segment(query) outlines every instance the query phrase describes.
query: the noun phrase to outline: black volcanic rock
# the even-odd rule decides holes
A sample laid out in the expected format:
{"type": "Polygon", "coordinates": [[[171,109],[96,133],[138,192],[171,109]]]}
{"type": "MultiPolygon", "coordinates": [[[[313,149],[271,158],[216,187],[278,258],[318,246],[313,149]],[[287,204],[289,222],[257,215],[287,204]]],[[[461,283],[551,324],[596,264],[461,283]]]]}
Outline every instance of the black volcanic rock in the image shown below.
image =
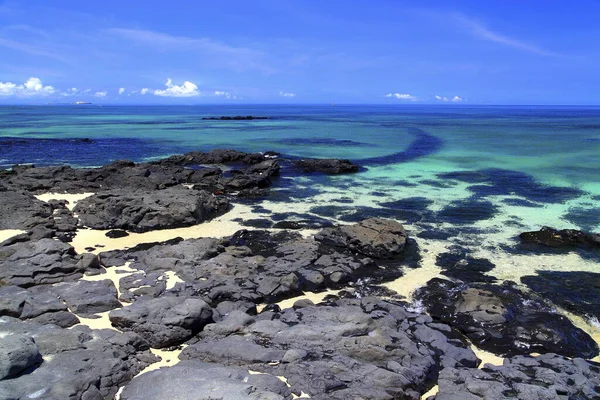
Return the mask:
{"type": "Polygon", "coordinates": [[[41,239],[37,241],[18,243],[7,246],[0,247],[0,282],[5,285],[14,285],[24,287],[42,284],[56,283],[65,280],[74,280],[80,278],[85,270],[98,268],[97,259],[94,255],[76,255],[73,247],[52,239],[41,239]]]}
{"type": "Polygon", "coordinates": [[[555,353],[570,357],[592,358],[599,354],[598,345],[587,333],[576,327],[565,317],[553,311],[551,305],[536,297],[523,293],[512,284],[507,282],[501,285],[471,283],[467,285],[437,278],[434,278],[416,292],[416,298],[422,301],[428,312],[435,318],[461,331],[476,345],[488,351],[504,356],[535,353],[555,353]]]}
{"type": "Polygon", "coordinates": [[[509,398],[519,400],[544,399],[598,399],[600,383],[600,364],[578,358],[570,359],[553,354],[544,354],[537,357],[517,356],[506,359],[501,367],[487,364],[482,369],[462,368],[446,368],[440,372],[438,393],[432,398],[436,400],[459,400],[504,399],[509,398]]]}
{"type": "Polygon", "coordinates": [[[297,167],[304,172],[319,172],[327,174],[333,174],[354,173],[359,171],[359,167],[348,160],[332,159],[304,159],[293,162],[297,167]]]}
{"type": "Polygon", "coordinates": [[[543,227],[538,231],[520,233],[519,237],[523,245],[538,245],[551,248],[582,248],[590,250],[600,250],[600,234],[588,233],[581,231],[569,229],[559,230],[549,227],[543,227]]]}
{"type": "Polygon", "coordinates": [[[315,239],[323,243],[338,247],[345,247],[370,257],[381,258],[392,258],[398,255],[403,251],[407,240],[407,236],[403,226],[396,221],[378,218],[370,218],[353,225],[342,226],[324,229],[315,236],[315,239]]]}
{"type": "Polygon", "coordinates": [[[222,164],[238,163],[251,164],[255,164],[266,160],[265,156],[259,153],[248,153],[227,149],[215,149],[208,152],[201,152],[195,151],[186,153],[182,155],[175,155],[159,161],[153,162],[153,164],[157,164],[162,166],[177,165],[183,166],[184,165],[222,164]]]}
{"type": "Polygon", "coordinates": [[[98,281],[90,281],[80,280],[76,282],[64,282],[52,285],[51,290],[57,293],[66,304],[72,312],[88,318],[94,314],[108,311],[121,306],[117,298],[117,290],[114,284],[110,279],[98,281]]]}
{"type": "Polygon", "coordinates": [[[228,367],[218,364],[195,361],[181,361],[177,365],[146,373],[137,377],[124,387],[120,400],[147,400],[170,399],[202,400],[225,399],[272,400],[292,400],[291,392],[284,382],[269,374],[250,374],[248,370],[240,367],[228,367]]]}
{"type": "Polygon", "coordinates": [[[286,377],[294,393],[306,392],[314,399],[389,399],[393,398],[416,399],[430,387],[441,367],[476,367],[478,360],[473,353],[463,342],[449,338],[451,330],[448,326],[432,323],[428,316],[409,312],[404,307],[374,298],[343,299],[316,306],[308,301],[298,302],[290,309],[263,312],[254,318],[240,312],[232,312],[220,323],[207,325],[198,336],[198,342],[185,348],[179,357],[183,360],[194,360],[236,366],[273,375],[286,377]]]}
{"type": "Polygon", "coordinates": [[[223,213],[228,209],[228,200],[222,197],[217,197],[205,191],[192,190],[181,187],[175,187],[157,191],[137,191],[133,192],[124,190],[112,191],[94,195],[80,201],[74,210],[79,216],[82,225],[97,229],[124,229],[135,232],[143,232],[152,230],[173,228],[193,225],[223,213]]]}
{"type": "MultiPolygon", "coordinates": [[[[352,225],[345,228],[358,227],[348,232],[363,241],[350,244],[340,241],[336,232],[330,234],[337,242],[317,241],[311,238],[304,238],[298,233],[286,231],[270,232],[258,230],[240,230],[227,240],[220,240],[207,238],[184,240],[162,244],[155,244],[127,250],[100,253],[103,265],[122,265],[125,261],[132,260],[131,267],[142,270],[148,273],[174,271],[185,283],[177,284],[171,291],[185,295],[199,296],[213,307],[224,301],[244,301],[254,303],[272,302],[299,294],[303,291],[337,287],[368,277],[376,281],[395,279],[402,275],[403,254],[401,254],[404,237],[397,230],[402,226],[392,221],[368,221],[363,225],[352,225]],[[373,254],[369,258],[364,253],[373,254]]],[[[159,283],[145,282],[157,295],[162,292],[158,288],[159,283]]],[[[329,237],[328,233],[322,237],[329,237]]]]}
{"type": "Polygon", "coordinates": [[[52,206],[35,198],[29,194],[20,191],[6,190],[0,190],[0,224],[0,229],[18,229],[27,230],[38,225],[49,227],[53,227],[54,223],[52,217],[52,206]]]}
{"type": "Polygon", "coordinates": [[[125,384],[150,363],[158,360],[149,351],[148,343],[133,333],[121,333],[110,330],[91,330],[86,327],[76,327],[72,329],[62,329],[54,325],[44,325],[28,322],[24,322],[6,316],[0,318],[0,342],[18,335],[33,343],[37,349],[31,347],[21,365],[24,369],[13,374],[10,379],[0,380],[0,398],[7,399],[41,398],[51,400],[74,399],[106,399],[113,398],[119,387],[125,384]],[[43,362],[37,362],[37,353],[43,357],[43,362]]]}
{"type": "Polygon", "coordinates": [[[120,309],[114,310],[109,313],[109,319],[114,326],[122,330],[133,331],[148,341],[152,347],[162,348],[183,342],[201,330],[203,326],[212,321],[212,309],[202,300],[195,298],[188,298],[167,296],[156,298],[143,297],[136,300],[130,305],[120,309]]]}

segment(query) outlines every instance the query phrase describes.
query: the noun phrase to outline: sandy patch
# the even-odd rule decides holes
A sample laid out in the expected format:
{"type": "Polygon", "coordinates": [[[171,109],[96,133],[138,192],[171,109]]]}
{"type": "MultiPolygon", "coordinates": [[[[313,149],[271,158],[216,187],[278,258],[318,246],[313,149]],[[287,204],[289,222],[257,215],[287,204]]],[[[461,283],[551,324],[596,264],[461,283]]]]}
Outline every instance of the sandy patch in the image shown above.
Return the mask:
{"type": "Polygon", "coordinates": [[[6,229],[4,230],[0,230],[0,242],[2,242],[13,237],[23,233],[26,233],[26,231],[15,229],[6,229]]]}
{"type": "Polygon", "coordinates": [[[141,272],[130,267],[129,268],[130,262],[128,262],[122,266],[109,267],[105,268],[105,273],[94,275],[87,275],[82,277],[81,280],[92,281],[98,281],[102,280],[109,279],[113,282],[116,288],[118,293],[118,297],[122,296],[121,295],[120,284],[119,282],[121,278],[131,275],[131,274],[141,272]]]}
{"type": "Polygon", "coordinates": [[[109,319],[108,315],[110,311],[106,311],[106,312],[95,314],[98,318],[85,318],[75,314],[80,321],[80,323],[73,326],[81,325],[85,325],[92,329],[109,329],[121,332],[121,331],[113,327],[109,319]]]}
{"type": "Polygon", "coordinates": [[[181,347],[173,350],[160,349],[156,349],[152,348],[150,350],[154,355],[159,356],[161,360],[150,365],[137,374],[136,377],[145,373],[158,369],[162,367],[168,367],[176,365],[179,361],[179,355],[187,345],[182,345],[181,347]]]}
{"type": "Polygon", "coordinates": [[[51,200],[65,200],[67,203],[67,208],[72,211],[75,206],[76,206],[77,202],[95,194],[93,193],[81,193],[77,194],[59,193],[55,193],[49,192],[51,193],[46,193],[38,195],[34,195],[37,199],[45,202],[49,202],[51,200]]]}

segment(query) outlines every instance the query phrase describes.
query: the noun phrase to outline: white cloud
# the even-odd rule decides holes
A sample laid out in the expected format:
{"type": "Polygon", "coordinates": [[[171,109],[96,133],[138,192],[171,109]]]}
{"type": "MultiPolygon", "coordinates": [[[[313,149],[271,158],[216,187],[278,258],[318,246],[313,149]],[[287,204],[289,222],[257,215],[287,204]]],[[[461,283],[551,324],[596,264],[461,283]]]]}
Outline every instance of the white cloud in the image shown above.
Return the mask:
{"type": "Polygon", "coordinates": [[[389,93],[384,96],[390,98],[392,98],[393,97],[397,99],[404,100],[409,100],[413,101],[417,100],[417,97],[409,94],[393,93],[389,93]]]}
{"type": "Polygon", "coordinates": [[[451,98],[444,96],[435,95],[435,99],[439,101],[450,102],[448,101],[457,102],[462,102],[464,99],[458,96],[457,95],[451,98]]]}
{"type": "Polygon", "coordinates": [[[450,100],[448,98],[444,96],[443,98],[443,96],[435,95],[435,99],[439,101],[446,101],[450,100]]]}
{"type": "Polygon", "coordinates": [[[145,95],[151,90],[148,88],[142,88],[140,92],[141,95],[145,95]]]}
{"type": "Polygon", "coordinates": [[[95,97],[99,97],[101,98],[106,96],[107,94],[107,92],[105,91],[99,91],[94,94],[95,97]]]}
{"type": "Polygon", "coordinates": [[[121,95],[125,92],[125,88],[119,88],[118,93],[120,95],[121,95]]]}
{"type": "Polygon", "coordinates": [[[227,99],[231,99],[236,100],[239,98],[235,95],[233,95],[229,92],[223,91],[214,91],[214,96],[224,97],[227,99]]]}
{"type": "Polygon", "coordinates": [[[16,96],[20,97],[39,96],[49,95],[55,93],[55,88],[51,86],[44,86],[39,78],[31,77],[24,83],[20,85],[15,84],[11,82],[0,82],[0,96],[16,96]]]}
{"type": "Polygon", "coordinates": [[[552,52],[531,44],[526,43],[520,40],[506,36],[490,30],[484,26],[484,25],[461,14],[454,14],[454,18],[465,27],[470,30],[471,34],[477,38],[498,43],[525,51],[544,56],[559,56],[559,54],[552,52]]]}
{"type": "Polygon", "coordinates": [[[452,102],[460,102],[464,100],[462,98],[458,96],[454,96],[452,99],[452,102]]]}
{"type": "MultiPolygon", "coordinates": [[[[189,97],[196,96],[200,95],[198,88],[195,84],[189,81],[184,81],[183,85],[173,85],[172,81],[169,77],[165,85],[167,89],[161,90],[154,90],[153,94],[158,96],[175,97],[189,97]]],[[[142,88],[142,93],[144,90],[142,88]]]]}
{"type": "Polygon", "coordinates": [[[280,96],[287,97],[294,97],[297,95],[294,93],[292,93],[280,91],[279,94],[280,96]]]}

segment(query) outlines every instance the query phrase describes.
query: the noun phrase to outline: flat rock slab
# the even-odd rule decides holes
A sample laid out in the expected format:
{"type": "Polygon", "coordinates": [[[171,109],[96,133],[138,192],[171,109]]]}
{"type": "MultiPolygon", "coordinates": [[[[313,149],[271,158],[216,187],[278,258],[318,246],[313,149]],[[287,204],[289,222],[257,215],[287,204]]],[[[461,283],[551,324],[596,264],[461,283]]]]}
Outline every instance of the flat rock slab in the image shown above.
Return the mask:
{"type": "Polygon", "coordinates": [[[48,204],[39,200],[26,192],[9,190],[0,185],[0,203],[3,207],[0,207],[0,229],[18,229],[27,230],[38,225],[46,225],[53,226],[52,213],[52,207],[48,204]]]}
{"type": "Polygon", "coordinates": [[[110,279],[98,281],[90,281],[80,280],[76,282],[65,282],[52,285],[51,290],[58,294],[68,307],[73,312],[84,317],[89,317],[95,314],[111,310],[122,306],[117,298],[117,290],[114,284],[110,279]]]}
{"type": "Polygon", "coordinates": [[[200,331],[205,324],[212,321],[212,310],[202,299],[164,296],[157,298],[141,297],[125,308],[114,310],[109,313],[109,319],[114,326],[122,330],[135,332],[149,342],[152,347],[161,348],[181,343],[200,331]]]}
{"type": "Polygon", "coordinates": [[[59,299],[57,293],[48,289],[47,285],[35,286],[28,289],[15,286],[0,286],[0,316],[8,316],[18,318],[24,320],[30,320],[42,323],[52,323],[64,327],[71,326],[79,322],[78,318],[68,311],[67,305],[59,299]]]}
{"type": "Polygon", "coordinates": [[[179,357],[184,360],[197,360],[241,367],[287,378],[293,393],[307,392],[313,399],[389,399],[393,398],[416,399],[433,385],[433,379],[441,367],[476,366],[479,361],[465,343],[451,338],[451,328],[445,325],[432,323],[430,316],[408,312],[403,306],[373,298],[341,299],[317,306],[308,301],[297,302],[294,307],[278,312],[267,311],[253,318],[239,311],[233,311],[219,323],[207,325],[198,336],[198,342],[185,348],[179,357]]]}
{"type": "Polygon", "coordinates": [[[252,400],[291,400],[292,396],[289,388],[280,380],[274,376],[266,374],[249,374],[247,369],[236,367],[227,367],[222,365],[195,361],[183,361],[174,366],[146,373],[135,378],[126,386],[121,394],[120,400],[161,400],[166,399],[177,400],[247,399],[252,400]]]}
{"type": "Polygon", "coordinates": [[[25,337],[24,341],[36,345],[29,349],[26,362],[21,363],[25,368],[5,380],[0,380],[0,399],[19,399],[34,398],[54,400],[73,399],[99,400],[113,398],[119,387],[125,384],[147,365],[158,360],[149,351],[148,343],[133,333],[120,333],[109,330],[91,330],[86,327],[76,327],[72,329],[62,329],[56,326],[24,322],[8,317],[0,317],[0,343],[12,337],[25,337]],[[37,355],[36,347],[44,362],[35,362],[37,355]]]}
{"type": "Polygon", "coordinates": [[[0,247],[0,282],[5,285],[14,285],[24,287],[29,287],[34,285],[56,283],[65,280],[71,280],[79,279],[86,270],[99,267],[96,257],[92,255],[76,255],[74,249],[70,245],[51,239],[41,239],[37,241],[31,241],[0,247]]]}
{"type": "Polygon", "coordinates": [[[80,201],[75,208],[74,212],[78,214],[82,225],[97,229],[123,229],[135,232],[144,232],[152,230],[174,228],[194,225],[225,212],[228,207],[227,199],[215,196],[205,191],[192,190],[181,187],[174,187],[162,190],[144,191],[117,190],[94,195],[80,201]]]}
{"type": "Polygon", "coordinates": [[[416,292],[415,297],[421,301],[431,316],[454,327],[462,332],[478,347],[502,356],[509,356],[534,353],[555,353],[570,357],[592,358],[599,354],[598,344],[586,333],[562,315],[556,313],[550,303],[534,295],[526,294],[508,282],[501,285],[471,283],[467,284],[434,278],[416,292]]]}
{"type": "Polygon", "coordinates": [[[537,357],[517,356],[505,360],[503,366],[497,366],[486,364],[483,369],[448,368],[441,371],[438,382],[439,391],[434,400],[463,400],[504,399],[508,398],[520,400],[543,399],[596,399],[600,397],[598,390],[600,386],[600,364],[578,358],[570,359],[553,354],[545,354],[537,357]]]}

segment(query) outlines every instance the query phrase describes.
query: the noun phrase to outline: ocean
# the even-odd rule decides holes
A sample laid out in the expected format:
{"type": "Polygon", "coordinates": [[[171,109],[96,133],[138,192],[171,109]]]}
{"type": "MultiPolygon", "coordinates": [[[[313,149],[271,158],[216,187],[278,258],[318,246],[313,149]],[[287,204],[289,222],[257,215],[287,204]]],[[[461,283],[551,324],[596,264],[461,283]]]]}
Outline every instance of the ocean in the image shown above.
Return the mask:
{"type": "Polygon", "coordinates": [[[8,168],[17,163],[32,163],[38,166],[67,164],[77,167],[99,166],[118,159],[126,159],[141,162],[195,150],[205,151],[216,148],[228,148],[246,151],[275,151],[287,157],[348,158],[362,167],[358,174],[334,176],[311,175],[283,176],[274,186],[274,193],[257,207],[252,219],[324,218],[334,222],[353,222],[372,215],[398,219],[417,240],[423,259],[435,264],[437,256],[447,251],[461,251],[490,260],[496,266],[489,273],[502,280],[518,280],[539,270],[598,272],[598,256],[571,252],[538,254],[520,250],[517,234],[546,226],[600,232],[600,107],[439,106],[412,105],[300,105],[100,106],[96,105],[44,106],[0,106],[0,168],[8,168]],[[237,115],[267,116],[267,120],[237,121],[205,120],[201,118],[237,115]]]}

